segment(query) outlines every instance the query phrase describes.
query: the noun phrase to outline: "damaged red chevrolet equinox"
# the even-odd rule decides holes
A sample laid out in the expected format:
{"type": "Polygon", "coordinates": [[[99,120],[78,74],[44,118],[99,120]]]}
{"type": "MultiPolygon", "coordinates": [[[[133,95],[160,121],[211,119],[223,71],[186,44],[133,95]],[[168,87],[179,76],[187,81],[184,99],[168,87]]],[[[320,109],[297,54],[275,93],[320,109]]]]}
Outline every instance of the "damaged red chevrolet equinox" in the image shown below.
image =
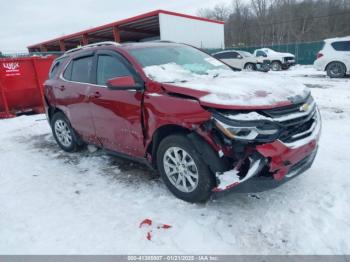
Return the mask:
{"type": "Polygon", "coordinates": [[[271,178],[271,180],[284,181],[301,173],[311,167],[316,155],[321,128],[320,114],[309,90],[299,83],[271,75],[257,72],[235,72],[226,65],[202,51],[186,45],[167,42],[129,43],[123,44],[104,42],[86,46],[68,51],[53,63],[45,88],[46,113],[55,139],[60,147],[67,152],[77,151],[85,144],[91,144],[112,153],[145,162],[158,171],[167,187],[176,197],[189,202],[206,202],[212,193],[230,189],[252,178],[271,178]]]}

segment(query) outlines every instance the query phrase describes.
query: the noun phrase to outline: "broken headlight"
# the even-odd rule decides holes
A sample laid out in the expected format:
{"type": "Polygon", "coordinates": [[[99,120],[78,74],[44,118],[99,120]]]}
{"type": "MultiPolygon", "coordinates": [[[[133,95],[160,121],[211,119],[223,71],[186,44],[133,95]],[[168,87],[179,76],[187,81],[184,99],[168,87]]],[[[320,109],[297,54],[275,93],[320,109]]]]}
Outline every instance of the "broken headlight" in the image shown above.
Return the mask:
{"type": "Polygon", "coordinates": [[[268,141],[273,140],[277,138],[279,133],[279,127],[274,123],[270,121],[265,120],[247,121],[238,121],[226,118],[221,115],[216,115],[213,120],[216,127],[227,137],[231,139],[243,141],[247,141],[247,142],[256,140],[257,141],[268,141]]]}

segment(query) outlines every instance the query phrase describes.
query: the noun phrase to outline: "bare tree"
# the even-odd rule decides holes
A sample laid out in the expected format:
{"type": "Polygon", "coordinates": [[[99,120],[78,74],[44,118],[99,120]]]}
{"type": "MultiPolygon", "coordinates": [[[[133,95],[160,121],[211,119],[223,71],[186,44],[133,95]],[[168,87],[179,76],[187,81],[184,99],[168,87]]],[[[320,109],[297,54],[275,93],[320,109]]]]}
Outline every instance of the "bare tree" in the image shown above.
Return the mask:
{"type": "Polygon", "coordinates": [[[318,41],[330,37],[350,35],[350,0],[252,0],[248,3],[245,1],[236,0],[230,5],[220,4],[211,9],[202,9],[198,11],[198,15],[213,19],[226,21],[225,28],[226,46],[251,46],[272,45],[286,43],[292,43],[310,41],[318,41]]]}
{"type": "Polygon", "coordinates": [[[227,21],[228,18],[231,12],[232,12],[228,6],[222,3],[223,4],[218,4],[214,6],[215,7],[211,9],[209,8],[205,8],[199,9],[197,13],[198,15],[199,16],[217,20],[222,21],[227,21]]]}

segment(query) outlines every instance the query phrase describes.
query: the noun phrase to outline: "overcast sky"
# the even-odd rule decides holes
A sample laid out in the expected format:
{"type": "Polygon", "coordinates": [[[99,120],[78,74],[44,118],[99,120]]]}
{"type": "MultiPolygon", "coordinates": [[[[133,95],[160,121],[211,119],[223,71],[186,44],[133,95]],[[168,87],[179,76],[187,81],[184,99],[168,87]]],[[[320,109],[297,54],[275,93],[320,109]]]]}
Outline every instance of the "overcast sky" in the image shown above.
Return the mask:
{"type": "Polygon", "coordinates": [[[88,0],[33,0],[29,1],[21,0],[13,0],[5,1],[3,0],[1,4],[0,19],[0,51],[5,53],[25,51],[28,45],[34,44],[57,37],[122,19],[158,9],[161,9],[195,15],[199,8],[207,7],[211,7],[218,3],[230,3],[232,0],[102,0],[98,1],[88,0]]]}

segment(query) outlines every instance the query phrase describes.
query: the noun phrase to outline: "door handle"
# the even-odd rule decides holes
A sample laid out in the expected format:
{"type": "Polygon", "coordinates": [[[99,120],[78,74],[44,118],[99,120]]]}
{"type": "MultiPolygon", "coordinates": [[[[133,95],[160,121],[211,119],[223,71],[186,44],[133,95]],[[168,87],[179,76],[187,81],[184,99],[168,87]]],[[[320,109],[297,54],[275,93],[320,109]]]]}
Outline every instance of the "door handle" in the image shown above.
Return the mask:
{"type": "Polygon", "coordinates": [[[92,96],[94,98],[100,98],[101,97],[101,93],[99,92],[94,92],[92,96]]]}
{"type": "Polygon", "coordinates": [[[61,86],[58,88],[60,91],[64,91],[65,90],[65,86],[61,85],[63,86],[61,86]]]}

